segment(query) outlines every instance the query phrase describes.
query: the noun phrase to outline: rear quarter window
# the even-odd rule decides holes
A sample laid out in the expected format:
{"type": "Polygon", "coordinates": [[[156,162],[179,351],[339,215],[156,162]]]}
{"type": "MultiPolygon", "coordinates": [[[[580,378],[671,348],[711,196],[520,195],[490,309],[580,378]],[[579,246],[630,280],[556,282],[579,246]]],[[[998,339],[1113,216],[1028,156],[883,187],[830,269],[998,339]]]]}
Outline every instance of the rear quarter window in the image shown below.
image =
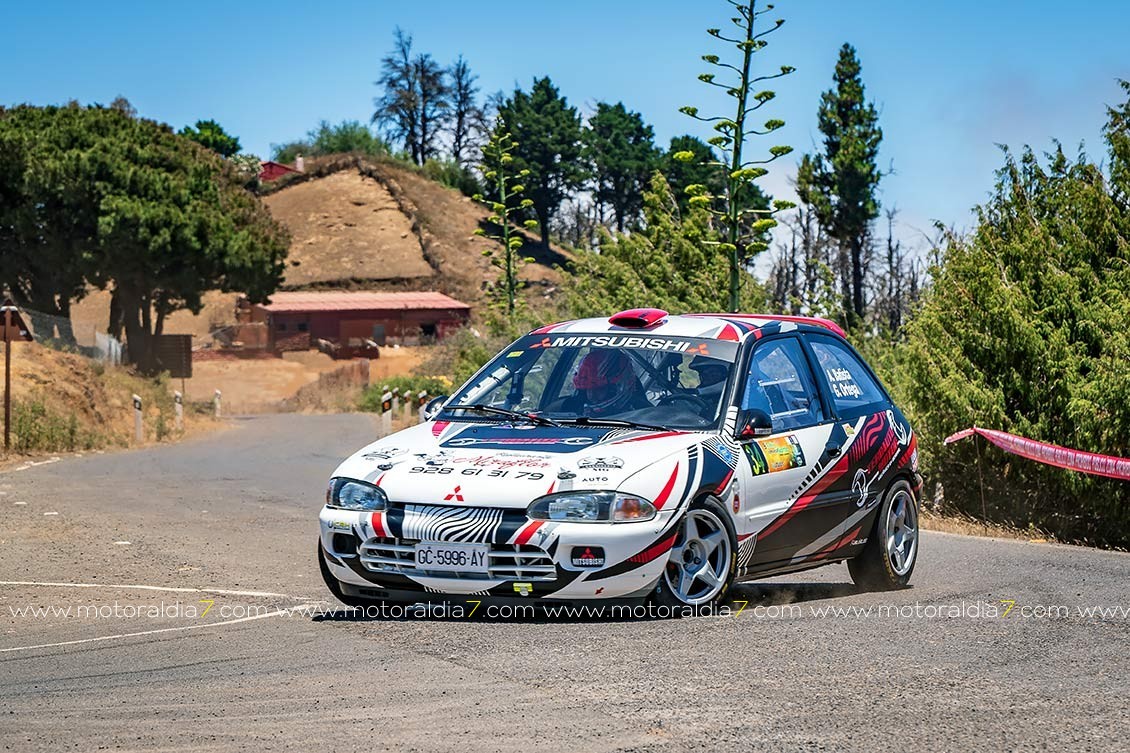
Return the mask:
{"type": "Polygon", "coordinates": [[[852,418],[884,408],[889,402],[886,394],[854,351],[835,339],[812,334],[808,340],[829,390],[829,395],[840,418],[852,418]]]}

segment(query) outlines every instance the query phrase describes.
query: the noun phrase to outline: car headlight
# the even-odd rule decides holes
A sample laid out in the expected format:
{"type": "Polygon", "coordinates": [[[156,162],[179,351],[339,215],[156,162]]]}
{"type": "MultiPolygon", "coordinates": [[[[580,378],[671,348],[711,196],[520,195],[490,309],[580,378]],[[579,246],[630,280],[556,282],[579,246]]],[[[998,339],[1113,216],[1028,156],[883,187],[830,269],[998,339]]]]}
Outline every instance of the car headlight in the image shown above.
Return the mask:
{"type": "Polygon", "coordinates": [[[650,520],[656,516],[656,509],[650,501],[638,496],[612,491],[579,491],[547,495],[532,502],[527,509],[527,516],[532,519],[568,522],[629,522],[650,520]]]}
{"type": "Polygon", "coordinates": [[[387,509],[388,501],[387,497],[381,489],[375,486],[364,482],[343,478],[333,478],[330,482],[327,492],[327,506],[348,510],[363,511],[382,511],[387,509]]]}

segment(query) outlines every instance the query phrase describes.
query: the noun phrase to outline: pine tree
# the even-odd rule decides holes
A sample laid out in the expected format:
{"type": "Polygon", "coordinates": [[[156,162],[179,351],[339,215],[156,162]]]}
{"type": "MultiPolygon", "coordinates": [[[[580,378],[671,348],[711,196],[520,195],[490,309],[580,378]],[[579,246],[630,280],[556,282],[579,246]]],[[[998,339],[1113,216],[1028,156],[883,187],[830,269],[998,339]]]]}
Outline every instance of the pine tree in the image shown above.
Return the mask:
{"type": "Polygon", "coordinates": [[[643,193],[659,160],[659,153],[655,147],[653,130],[638,113],[628,111],[622,103],[611,105],[600,101],[584,133],[585,153],[592,168],[593,197],[602,213],[605,206],[611,209],[616,230],[622,232],[637,220],[643,205],[643,193]]]}
{"type": "Polygon", "coordinates": [[[527,93],[519,89],[499,107],[498,115],[506,132],[512,134],[516,144],[513,154],[516,168],[529,171],[525,184],[540,226],[542,243],[548,248],[550,226],[563,200],[582,185],[585,175],[582,163],[582,124],[576,109],[570,105],[548,78],[535,79],[531,92],[527,93]]]}
{"type": "Polygon", "coordinates": [[[859,62],[854,46],[843,44],[834,74],[834,87],[822,94],[818,117],[820,130],[824,137],[824,154],[812,157],[805,155],[798,170],[798,194],[803,202],[814,207],[823,226],[840,245],[845,307],[850,325],[861,321],[865,312],[865,254],[871,222],[879,216],[878,185],[882,176],[876,162],[882,136],[875,105],[866,101],[859,62]]]}

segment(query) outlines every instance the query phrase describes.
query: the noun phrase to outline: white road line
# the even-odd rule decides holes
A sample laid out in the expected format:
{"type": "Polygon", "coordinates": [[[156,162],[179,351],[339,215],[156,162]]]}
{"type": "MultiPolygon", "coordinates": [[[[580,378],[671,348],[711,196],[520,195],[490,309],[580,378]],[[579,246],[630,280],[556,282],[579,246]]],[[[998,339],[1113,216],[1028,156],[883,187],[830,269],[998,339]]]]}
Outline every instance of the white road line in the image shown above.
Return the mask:
{"type": "Polygon", "coordinates": [[[220,589],[211,589],[184,587],[171,587],[144,585],[50,582],[18,581],[0,581],[0,586],[28,586],[82,588],[123,589],[184,593],[202,593],[234,596],[257,597],[284,598],[298,601],[310,599],[309,597],[297,596],[269,592],[220,589]]]}
{"type": "Polygon", "coordinates": [[[0,649],[0,653],[41,649],[84,644],[125,638],[151,635],[170,632],[182,631],[228,625],[288,614],[294,611],[319,607],[317,603],[309,603],[286,609],[282,609],[262,614],[243,617],[224,621],[166,628],[123,634],[119,634],[45,644],[14,647],[0,649]]]}

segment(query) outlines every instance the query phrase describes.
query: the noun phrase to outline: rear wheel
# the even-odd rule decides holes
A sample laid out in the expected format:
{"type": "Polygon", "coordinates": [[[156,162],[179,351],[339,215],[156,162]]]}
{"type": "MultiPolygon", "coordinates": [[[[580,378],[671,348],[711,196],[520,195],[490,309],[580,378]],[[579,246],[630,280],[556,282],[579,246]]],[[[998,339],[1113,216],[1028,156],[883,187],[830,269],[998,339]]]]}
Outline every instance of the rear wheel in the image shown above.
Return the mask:
{"type": "Polygon", "coordinates": [[[673,607],[710,605],[724,598],[733,580],[736,568],[736,538],[729,516],[718,502],[709,498],[693,503],[681,522],[664,573],[656,587],[655,601],[659,606],[673,607]]]}
{"type": "Polygon", "coordinates": [[[892,590],[905,587],[908,583],[916,563],[918,552],[918,506],[910,485],[905,479],[899,479],[888,489],[879,510],[872,534],[863,551],[856,557],[848,561],[848,568],[854,583],[860,588],[870,590],[892,590]]]}

